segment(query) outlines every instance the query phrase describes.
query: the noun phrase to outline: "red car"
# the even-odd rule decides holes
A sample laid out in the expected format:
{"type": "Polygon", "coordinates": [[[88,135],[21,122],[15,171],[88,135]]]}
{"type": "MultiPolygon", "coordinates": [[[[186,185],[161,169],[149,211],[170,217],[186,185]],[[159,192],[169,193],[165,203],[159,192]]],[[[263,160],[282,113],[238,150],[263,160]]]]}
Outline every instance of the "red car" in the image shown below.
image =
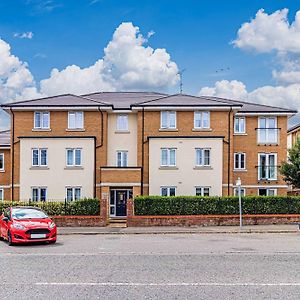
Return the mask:
{"type": "Polygon", "coordinates": [[[49,218],[45,212],[38,208],[32,207],[11,207],[6,209],[0,218],[0,238],[7,240],[10,245],[21,243],[38,242],[44,242],[55,243],[57,236],[57,229],[55,223],[49,218]]]}

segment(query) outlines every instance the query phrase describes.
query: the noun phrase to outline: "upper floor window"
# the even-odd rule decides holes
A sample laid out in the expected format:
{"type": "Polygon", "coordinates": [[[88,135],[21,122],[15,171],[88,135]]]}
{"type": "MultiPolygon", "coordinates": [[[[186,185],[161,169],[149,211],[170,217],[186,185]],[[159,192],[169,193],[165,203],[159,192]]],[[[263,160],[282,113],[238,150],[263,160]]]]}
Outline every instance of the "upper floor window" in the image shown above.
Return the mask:
{"type": "Polygon", "coordinates": [[[50,113],[48,112],[34,112],[34,128],[37,129],[49,129],[50,127],[50,113]]]}
{"type": "Polygon", "coordinates": [[[176,129],[176,111],[161,111],[161,128],[164,129],[176,129]]]}
{"type": "Polygon", "coordinates": [[[4,171],[4,153],[0,153],[0,171],[4,171]]]}
{"type": "Polygon", "coordinates": [[[174,148],[162,148],[161,151],[161,166],[176,166],[176,149],[174,148]]]}
{"type": "Polygon", "coordinates": [[[245,169],[246,164],[245,160],[246,162],[246,157],[245,153],[235,153],[234,156],[234,169],[237,170],[241,169],[245,169]]]}
{"type": "Polygon", "coordinates": [[[196,148],[196,166],[210,166],[210,156],[211,149],[207,148],[196,148]]]}
{"type": "Polygon", "coordinates": [[[42,149],[36,148],[34,149],[32,149],[32,166],[39,166],[37,167],[43,166],[47,166],[48,162],[48,160],[47,149],[41,148],[42,149]]]}
{"type": "Polygon", "coordinates": [[[244,133],[246,132],[246,121],[245,117],[235,117],[234,129],[234,133],[239,133],[237,134],[244,133]]]}
{"type": "Polygon", "coordinates": [[[117,151],[117,166],[120,167],[127,167],[128,165],[128,152],[126,151],[117,151]]]}
{"type": "Polygon", "coordinates": [[[0,189],[0,201],[3,201],[4,199],[4,190],[2,189],[0,189]]]}
{"type": "Polygon", "coordinates": [[[117,131],[128,131],[128,115],[126,114],[119,114],[117,117],[117,131]]]}
{"type": "Polygon", "coordinates": [[[210,194],[210,188],[208,187],[196,187],[196,196],[209,196],[210,194]]]}
{"type": "Polygon", "coordinates": [[[161,187],[161,196],[176,196],[176,187],[161,187]]]}
{"type": "Polygon", "coordinates": [[[81,111],[73,111],[68,113],[68,128],[71,129],[83,129],[83,112],[81,111]]]}
{"type": "Polygon", "coordinates": [[[32,201],[44,201],[42,202],[46,201],[47,197],[47,188],[45,187],[35,187],[33,188],[32,189],[32,201]]]}
{"type": "Polygon", "coordinates": [[[194,128],[199,129],[203,128],[206,129],[210,128],[210,112],[206,111],[200,112],[202,111],[196,111],[198,112],[194,112],[194,128]]]}
{"type": "Polygon", "coordinates": [[[66,149],[67,161],[67,166],[81,166],[82,164],[82,149],[80,148],[68,148],[70,149],[66,149]]]}
{"type": "Polygon", "coordinates": [[[260,180],[276,180],[277,178],[277,154],[275,153],[268,153],[270,154],[264,153],[260,153],[259,155],[258,178],[260,180]]]}
{"type": "Polygon", "coordinates": [[[81,199],[81,187],[67,187],[66,190],[66,200],[69,201],[73,201],[81,199]]]}
{"type": "Polygon", "coordinates": [[[273,144],[278,142],[278,137],[277,118],[275,117],[260,117],[258,123],[258,143],[269,143],[273,144]]]}

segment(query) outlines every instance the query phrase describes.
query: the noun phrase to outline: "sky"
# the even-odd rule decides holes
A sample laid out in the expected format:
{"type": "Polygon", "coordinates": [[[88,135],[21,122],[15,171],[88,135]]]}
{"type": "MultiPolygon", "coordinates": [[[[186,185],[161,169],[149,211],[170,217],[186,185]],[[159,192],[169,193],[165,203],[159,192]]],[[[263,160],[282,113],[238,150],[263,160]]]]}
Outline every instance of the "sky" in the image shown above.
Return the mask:
{"type": "MultiPolygon", "coordinates": [[[[224,97],[296,109],[300,109],[300,3],[295,0],[251,0],[187,0],[183,1],[93,0],[0,0],[0,103],[41,97],[64,93],[82,94],[99,91],[161,91],[171,93],[179,92],[179,72],[183,71],[183,93],[224,97]]],[[[0,129],[8,128],[8,118],[0,111],[0,129]]],[[[300,120],[297,116],[291,120],[291,124],[300,120]]]]}

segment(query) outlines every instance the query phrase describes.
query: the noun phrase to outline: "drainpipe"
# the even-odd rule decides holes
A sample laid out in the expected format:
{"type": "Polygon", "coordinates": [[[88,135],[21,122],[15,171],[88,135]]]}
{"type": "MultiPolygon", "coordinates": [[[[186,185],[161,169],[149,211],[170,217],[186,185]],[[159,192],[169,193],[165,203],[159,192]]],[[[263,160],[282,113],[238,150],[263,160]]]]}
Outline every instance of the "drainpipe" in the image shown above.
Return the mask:
{"type": "Polygon", "coordinates": [[[230,194],[230,174],[231,156],[231,152],[230,154],[231,148],[231,117],[232,107],[231,107],[228,114],[228,188],[227,186],[228,192],[227,190],[228,197],[230,194]]]}
{"type": "MultiPolygon", "coordinates": [[[[103,137],[104,131],[104,122],[103,111],[98,106],[98,111],[100,112],[101,116],[101,122],[100,127],[101,125],[100,138],[100,144],[97,145],[96,142],[97,139],[95,137],[94,142],[94,198],[96,198],[96,176],[97,170],[96,157],[96,153],[97,149],[102,147],[103,145],[104,135],[103,137]]],[[[100,175],[101,177],[101,172],[100,175]]]]}
{"type": "Polygon", "coordinates": [[[99,106],[98,109],[99,113],[100,111],[101,117],[101,131],[100,144],[95,147],[98,148],[103,146],[103,134],[104,130],[103,126],[104,127],[103,112],[100,108],[99,106]]]}
{"type": "Polygon", "coordinates": [[[144,193],[143,189],[144,187],[144,129],[145,131],[144,126],[145,122],[144,117],[144,106],[142,109],[142,159],[141,176],[141,195],[145,194],[144,193]]]}
{"type": "Polygon", "coordinates": [[[11,197],[12,197],[11,201],[14,201],[14,114],[12,108],[10,108],[10,110],[12,117],[12,128],[11,137],[12,135],[11,142],[11,175],[11,197]]]}

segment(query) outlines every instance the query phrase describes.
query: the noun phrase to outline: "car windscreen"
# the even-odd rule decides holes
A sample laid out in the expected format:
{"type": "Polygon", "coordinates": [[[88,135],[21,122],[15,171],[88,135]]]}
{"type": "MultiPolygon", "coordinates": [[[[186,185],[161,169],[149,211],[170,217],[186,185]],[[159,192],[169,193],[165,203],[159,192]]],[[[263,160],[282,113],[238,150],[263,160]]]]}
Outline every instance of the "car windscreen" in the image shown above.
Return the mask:
{"type": "Polygon", "coordinates": [[[26,208],[13,208],[12,211],[12,218],[15,219],[41,219],[48,218],[48,216],[42,211],[34,209],[26,208]]]}

